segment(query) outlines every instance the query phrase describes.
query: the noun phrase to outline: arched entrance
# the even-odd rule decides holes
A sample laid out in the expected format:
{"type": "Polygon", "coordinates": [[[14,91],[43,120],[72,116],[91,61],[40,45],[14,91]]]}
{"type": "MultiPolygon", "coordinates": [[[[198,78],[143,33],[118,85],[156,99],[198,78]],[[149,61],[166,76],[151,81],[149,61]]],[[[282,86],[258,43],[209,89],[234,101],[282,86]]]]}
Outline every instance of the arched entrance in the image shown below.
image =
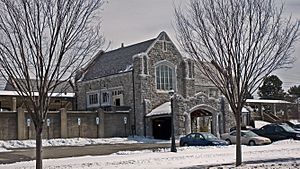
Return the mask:
{"type": "Polygon", "coordinates": [[[204,109],[198,109],[190,113],[191,121],[191,132],[208,132],[212,133],[212,113],[204,109]]]}
{"type": "Polygon", "coordinates": [[[187,134],[191,132],[209,132],[217,136],[219,136],[219,126],[218,113],[217,109],[216,109],[211,106],[207,104],[199,104],[195,106],[194,106],[184,113],[185,119],[185,125],[184,123],[186,135],[187,134]]]}
{"type": "Polygon", "coordinates": [[[169,117],[158,117],[160,118],[153,119],[152,123],[153,125],[153,137],[156,139],[162,139],[169,140],[171,136],[171,118],[169,117]]]}

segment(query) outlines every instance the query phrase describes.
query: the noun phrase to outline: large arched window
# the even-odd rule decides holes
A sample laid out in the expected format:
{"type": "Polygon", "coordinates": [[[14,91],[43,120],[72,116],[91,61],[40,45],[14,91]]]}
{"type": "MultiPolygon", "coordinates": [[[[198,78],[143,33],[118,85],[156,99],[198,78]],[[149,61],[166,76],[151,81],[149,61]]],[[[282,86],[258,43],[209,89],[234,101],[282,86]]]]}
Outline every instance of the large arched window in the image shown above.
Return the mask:
{"type": "Polygon", "coordinates": [[[161,63],[156,66],[156,86],[157,90],[166,90],[175,89],[175,68],[168,64],[165,64],[161,63]]]}

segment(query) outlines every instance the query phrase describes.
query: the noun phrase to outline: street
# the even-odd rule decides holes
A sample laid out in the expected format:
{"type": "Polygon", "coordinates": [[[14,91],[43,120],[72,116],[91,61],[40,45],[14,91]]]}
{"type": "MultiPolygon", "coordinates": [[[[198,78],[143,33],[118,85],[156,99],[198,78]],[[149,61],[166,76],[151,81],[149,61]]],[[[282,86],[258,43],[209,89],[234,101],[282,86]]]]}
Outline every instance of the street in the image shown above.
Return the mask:
{"type": "MultiPolygon", "coordinates": [[[[46,159],[62,158],[69,157],[75,157],[89,155],[93,156],[100,155],[107,155],[118,152],[119,151],[130,151],[148,149],[154,149],[170,147],[170,143],[158,144],[148,144],[142,143],[144,144],[108,144],[92,145],[84,146],[52,147],[44,147],[43,150],[43,158],[46,159]]],[[[13,163],[21,161],[25,161],[34,160],[35,158],[35,149],[33,148],[27,148],[25,149],[11,149],[14,151],[8,152],[1,152],[0,155],[0,164],[6,164],[13,163]]]]}

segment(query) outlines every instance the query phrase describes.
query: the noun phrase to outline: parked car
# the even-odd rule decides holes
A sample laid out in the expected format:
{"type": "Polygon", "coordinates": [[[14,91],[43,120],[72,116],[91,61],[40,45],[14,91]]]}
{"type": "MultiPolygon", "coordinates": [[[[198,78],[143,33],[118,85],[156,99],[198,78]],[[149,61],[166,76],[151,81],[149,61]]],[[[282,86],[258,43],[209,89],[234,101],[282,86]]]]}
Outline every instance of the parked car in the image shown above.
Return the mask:
{"type": "Polygon", "coordinates": [[[180,138],[180,146],[214,146],[223,145],[227,145],[227,142],[218,138],[212,134],[210,133],[203,132],[199,133],[191,133],[185,136],[180,138]]]}
{"type": "MultiPolygon", "coordinates": [[[[270,144],[271,142],[270,138],[262,137],[249,130],[241,130],[241,144],[249,145],[252,146],[257,145],[270,144]]],[[[221,138],[230,144],[235,144],[236,142],[236,130],[233,131],[229,133],[225,133],[221,135],[221,138]]]]}
{"type": "Polygon", "coordinates": [[[275,141],[287,139],[291,139],[300,140],[300,132],[295,130],[291,127],[285,123],[271,123],[273,124],[268,124],[264,126],[259,129],[253,129],[252,131],[257,134],[261,136],[269,138],[271,141],[275,141]]]}

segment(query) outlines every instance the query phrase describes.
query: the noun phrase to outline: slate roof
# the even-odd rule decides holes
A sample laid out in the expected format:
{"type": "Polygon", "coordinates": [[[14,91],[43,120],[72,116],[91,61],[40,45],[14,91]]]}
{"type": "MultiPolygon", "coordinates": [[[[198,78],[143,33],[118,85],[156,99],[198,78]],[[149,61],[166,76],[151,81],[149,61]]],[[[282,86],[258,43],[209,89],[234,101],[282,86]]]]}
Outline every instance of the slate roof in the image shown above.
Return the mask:
{"type": "MultiPolygon", "coordinates": [[[[69,82],[62,82],[62,83],[58,85],[54,91],[56,93],[72,93],[74,92],[69,82]]],[[[12,85],[11,83],[6,82],[6,84],[4,88],[4,91],[16,91],[12,85]]],[[[35,83],[37,83],[37,81],[33,79],[31,79],[31,83],[34,85],[31,85],[35,88],[33,88],[33,92],[36,92],[37,90],[35,83]]],[[[23,81],[22,83],[24,83],[24,81],[23,79],[18,79],[19,81],[23,81]]]]}
{"type": "Polygon", "coordinates": [[[156,39],[156,38],[149,40],[132,45],[124,47],[119,48],[108,52],[100,53],[90,66],[88,68],[82,80],[82,81],[86,81],[98,78],[116,74],[131,71],[131,67],[133,63],[133,61],[132,57],[137,54],[142,53],[147,51],[147,50],[152,44],[156,39]]]}

